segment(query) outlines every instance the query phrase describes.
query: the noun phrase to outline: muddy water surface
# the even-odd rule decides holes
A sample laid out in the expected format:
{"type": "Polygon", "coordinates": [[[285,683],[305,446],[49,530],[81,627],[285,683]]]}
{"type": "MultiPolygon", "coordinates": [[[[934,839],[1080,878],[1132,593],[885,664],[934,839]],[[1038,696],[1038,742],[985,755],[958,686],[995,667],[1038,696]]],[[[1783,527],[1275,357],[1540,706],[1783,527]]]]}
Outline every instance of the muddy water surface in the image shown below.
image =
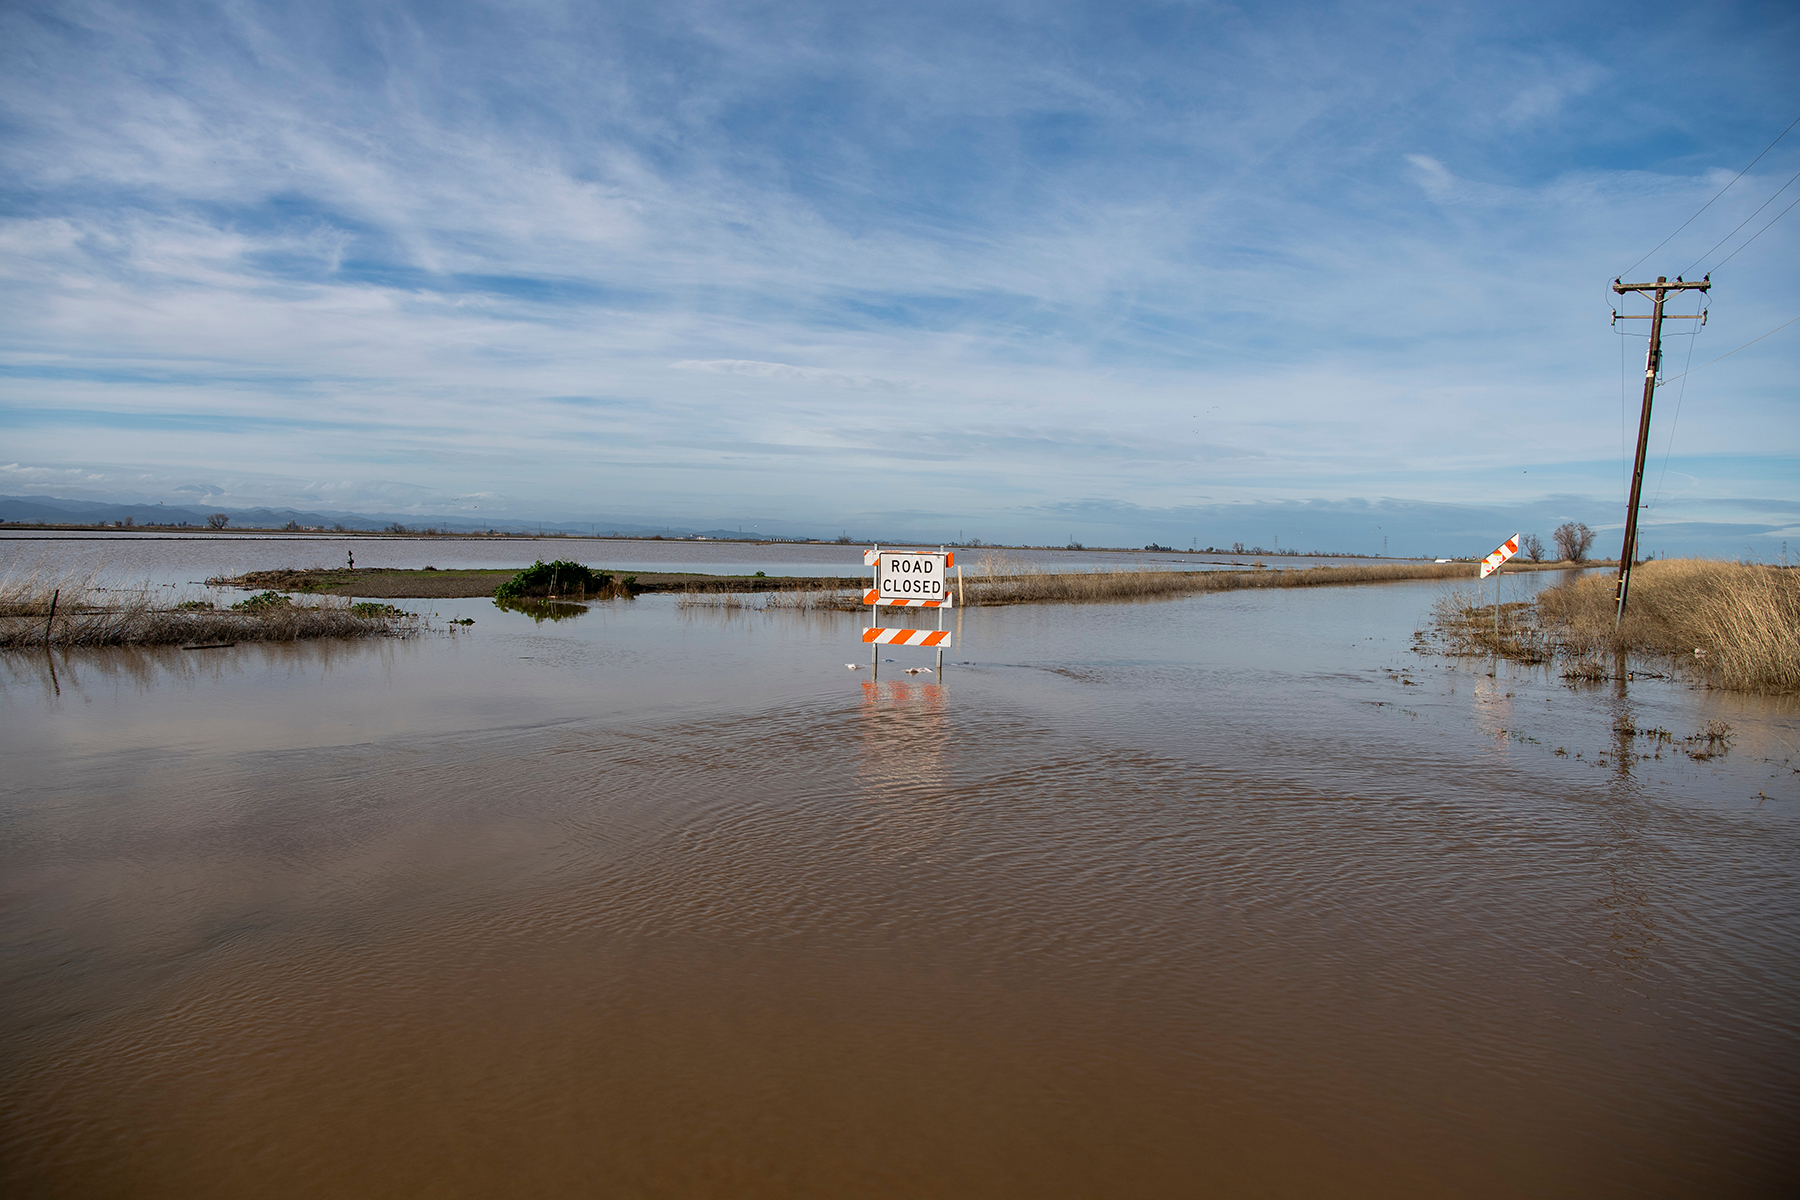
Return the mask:
{"type": "Polygon", "coordinates": [[[943,676],[928,652],[896,650],[871,679],[857,617],[693,612],[652,596],[545,623],[477,601],[432,601],[437,633],[409,642],[0,658],[0,1046],[0,1189],[11,1195],[204,1196],[590,1194],[631,1196],[1604,1195],[1777,1195],[1793,1182],[1800,1095],[1800,715],[1791,702],[1726,697],[1656,678],[1575,690],[1549,674],[1412,653],[1435,584],[1197,597],[1154,604],[966,610],[943,676]],[[1712,719],[1733,727],[1725,752],[1683,739],[1712,719]]]}

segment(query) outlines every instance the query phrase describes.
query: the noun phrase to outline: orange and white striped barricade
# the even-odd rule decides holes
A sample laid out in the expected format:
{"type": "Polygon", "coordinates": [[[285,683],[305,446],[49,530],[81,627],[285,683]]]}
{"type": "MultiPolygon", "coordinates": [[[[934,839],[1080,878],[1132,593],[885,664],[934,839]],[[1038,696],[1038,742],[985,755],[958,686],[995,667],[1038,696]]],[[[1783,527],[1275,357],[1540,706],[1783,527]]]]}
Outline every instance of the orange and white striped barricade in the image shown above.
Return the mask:
{"type": "Polygon", "coordinates": [[[942,648],[952,645],[951,631],[890,627],[864,627],[862,633],[864,643],[887,645],[910,645],[942,648]]]}
{"type": "MultiPolygon", "coordinates": [[[[862,602],[871,606],[872,626],[864,629],[863,642],[873,645],[913,645],[937,648],[938,652],[938,670],[942,670],[942,649],[950,644],[950,634],[943,630],[943,609],[954,605],[954,598],[948,580],[948,571],[954,564],[954,553],[941,548],[936,552],[882,551],[878,545],[864,552],[864,563],[874,569],[873,586],[865,591],[862,602]],[[938,609],[938,630],[880,627],[876,614],[881,606],[938,609]]],[[[871,651],[875,655],[872,666],[879,671],[879,651],[871,651]]]]}

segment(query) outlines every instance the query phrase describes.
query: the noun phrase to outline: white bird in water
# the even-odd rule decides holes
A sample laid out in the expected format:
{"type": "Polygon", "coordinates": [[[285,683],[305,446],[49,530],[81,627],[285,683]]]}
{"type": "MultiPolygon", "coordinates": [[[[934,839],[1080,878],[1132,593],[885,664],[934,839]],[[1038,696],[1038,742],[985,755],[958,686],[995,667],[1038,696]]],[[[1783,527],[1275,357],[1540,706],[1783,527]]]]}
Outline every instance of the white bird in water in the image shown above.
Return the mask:
{"type": "Polygon", "coordinates": [[[905,673],[912,675],[916,675],[922,673],[932,673],[932,668],[920,668],[916,667],[906,669],[905,673]]]}
{"type": "Polygon", "coordinates": [[[845,666],[851,670],[859,670],[861,664],[855,663],[846,663],[845,666]]]}

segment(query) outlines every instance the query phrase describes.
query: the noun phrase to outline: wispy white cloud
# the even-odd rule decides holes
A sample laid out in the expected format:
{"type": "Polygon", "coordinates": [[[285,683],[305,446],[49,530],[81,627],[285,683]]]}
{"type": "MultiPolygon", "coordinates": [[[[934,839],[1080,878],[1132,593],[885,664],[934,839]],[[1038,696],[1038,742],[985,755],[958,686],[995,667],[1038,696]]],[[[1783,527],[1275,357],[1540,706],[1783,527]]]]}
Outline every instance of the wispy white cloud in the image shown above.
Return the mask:
{"type": "MultiPolygon", "coordinates": [[[[20,462],[180,464],[170,479],[223,478],[218,466],[295,484],[330,473],[443,498],[480,488],[550,512],[592,503],[596,464],[642,504],[831,511],[896,447],[916,456],[948,506],[976,507],[1069,495],[1160,507],[1203,485],[1241,495],[1426,496],[1445,487],[1503,487],[1514,463],[1584,465],[1619,449],[1617,356],[1602,283],[1701,203],[1721,165],[1681,149],[1643,170],[1620,166],[1621,133],[1593,98],[1607,48],[1579,31],[1534,57],[1489,48],[1496,26],[1314,8],[1216,16],[1205,33],[1114,21],[1104,8],[867,14],[830,6],[754,16],[723,5],[312,10],[238,4],[190,20],[153,6],[89,3],[5,14],[8,206],[0,220],[0,403],[20,462]]],[[[1780,349],[1733,359],[1702,421],[1684,422],[1682,450],[1728,456],[1748,444],[1792,456],[1797,432],[1778,406],[1780,349]]],[[[1728,293],[1746,330],[1786,302],[1780,275],[1743,261],[1728,293]]],[[[1681,102],[1730,108],[1738,93],[1723,85],[1681,102]]],[[[1776,258],[1793,246],[1780,227],[1765,239],[1776,258]]],[[[1766,33],[1771,64],[1794,30],[1766,33]]],[[[1583,485],[1610,499],[1606,470],[1583,485]]]]}
{"type": "Polygon", "coordinates": [[[669,364],[673,369],[739,376],[785,383],[816,384],[851,390],[873,390],[894,392],[916,390],[916,385],[881,377],[849,373],[821,368],[795,366],[790,364],[736,359],[684,360],[669,364]]]}

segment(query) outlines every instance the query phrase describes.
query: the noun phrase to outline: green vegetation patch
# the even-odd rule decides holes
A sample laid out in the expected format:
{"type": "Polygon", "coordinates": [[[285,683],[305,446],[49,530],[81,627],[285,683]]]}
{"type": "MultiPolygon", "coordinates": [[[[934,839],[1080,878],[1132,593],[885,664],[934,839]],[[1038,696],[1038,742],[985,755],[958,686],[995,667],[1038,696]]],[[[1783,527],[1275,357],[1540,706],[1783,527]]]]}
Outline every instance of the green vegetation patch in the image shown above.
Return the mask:
{"type": "Polygon", "coordinates": [[[232,609],[252,613],[268,613],[290,606],[292,602],[288,596],[274,591],[265,591],[232,605],[232,609]]]}
{"type": "Polygon", "coordinates": [[[398,618],[412,615],[393,605],[374,601],[357,602],[351,606],[352,614],[360,618],[398,618]]]}
{"type": "MultiPolygon", "coordinates": [[[[540,560],[496,588],[493,595],[498,600],[518,600],[556,596],[580,596],[609,594],[616,591],[612,575],[594,571],[580,563],[562,560],[546,563],[540,560]]],[[[628,588],[632,580],[627,580],[622,586],[628,588]]]]}

